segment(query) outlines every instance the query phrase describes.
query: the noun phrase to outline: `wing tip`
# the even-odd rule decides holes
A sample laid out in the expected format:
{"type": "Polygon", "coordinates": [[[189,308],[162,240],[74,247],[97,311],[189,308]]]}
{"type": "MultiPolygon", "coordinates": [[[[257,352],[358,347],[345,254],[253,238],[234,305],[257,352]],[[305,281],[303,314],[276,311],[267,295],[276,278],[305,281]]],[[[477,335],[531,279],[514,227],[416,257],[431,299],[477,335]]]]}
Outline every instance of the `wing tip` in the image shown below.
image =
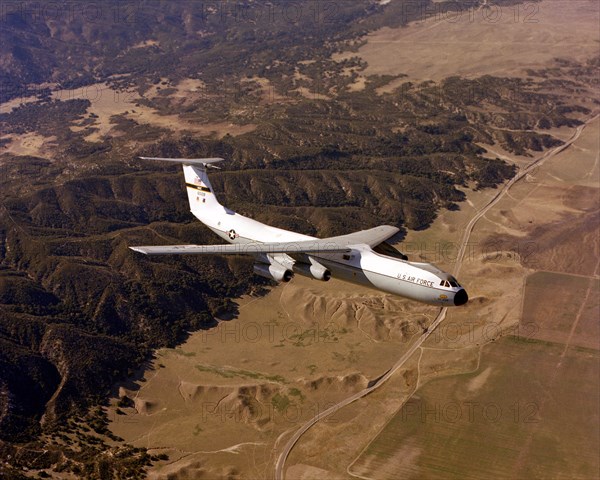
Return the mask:
{"type": "Polygon", "coordinates": [[[135,252],[140,253],[147,255],[147,253],[143,247],[130,247],[128,248],[135,252]]]}

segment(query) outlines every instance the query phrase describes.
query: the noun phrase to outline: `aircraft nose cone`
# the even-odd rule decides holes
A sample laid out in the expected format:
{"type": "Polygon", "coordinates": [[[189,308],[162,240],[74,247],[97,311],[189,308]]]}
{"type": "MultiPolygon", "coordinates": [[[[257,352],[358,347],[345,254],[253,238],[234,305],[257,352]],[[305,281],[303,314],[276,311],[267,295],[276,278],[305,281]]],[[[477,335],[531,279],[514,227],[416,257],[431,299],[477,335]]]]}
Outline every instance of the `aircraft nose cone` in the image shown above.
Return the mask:
{"type": "Polygon", "coordinates": [[[467,290],[462,289],[457,292],[456,293],[454,297],[454,303],[456,306],[460,306],[466,304],[468,301],[468,295],[466,291],[467,290]]]}

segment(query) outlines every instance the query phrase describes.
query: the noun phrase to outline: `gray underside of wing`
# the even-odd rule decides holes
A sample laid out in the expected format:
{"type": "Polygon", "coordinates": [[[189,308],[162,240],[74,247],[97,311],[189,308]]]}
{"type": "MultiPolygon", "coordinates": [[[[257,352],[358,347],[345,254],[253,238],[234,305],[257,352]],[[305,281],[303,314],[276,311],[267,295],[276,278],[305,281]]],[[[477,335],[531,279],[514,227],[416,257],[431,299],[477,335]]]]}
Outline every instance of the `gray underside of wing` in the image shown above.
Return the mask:
{"type": "Polygon", "coordinates": [[[335,237],[331,237],[326,240],[337,244],[341,246],[346,245],[344,246],[363,244],[373,247],[380,244],[393,236],[399,232],[399,228],[387,225],[383,225],[377,227],[352,233],[345,235],[335,237]]]}
{"type": "Polygon", "coordinates": [[[353,245],[366,245],[373,247],[387,240],[398,232],[398,228],[384,225],[370,229],[335,237],[303,241],[279,242],[269,242],[263,243],[257,242],[233,244],[211,245],[180,245],[146,246],[128,247],[137,252],[150,255],[185,254],[207,255],[212,254],[232,254],[236,255],[245,254],[267,254],[286,253],[291,254],[308,253],[348,253],[353,245]]]}
{"type": "Polygon", "coordinates": [[[347,252],[351,250],[346,244],[342,244],[329,239],[322,240],[314,240],[291,242],[243,243],[235,244],[211,245],[178,245],[150,246],[128,247],[137,252],[149,255],[186,254],[206,255],[211,254],[265,254],[286,253],[290,254],[305,253],[324,253],[347,252]]]}

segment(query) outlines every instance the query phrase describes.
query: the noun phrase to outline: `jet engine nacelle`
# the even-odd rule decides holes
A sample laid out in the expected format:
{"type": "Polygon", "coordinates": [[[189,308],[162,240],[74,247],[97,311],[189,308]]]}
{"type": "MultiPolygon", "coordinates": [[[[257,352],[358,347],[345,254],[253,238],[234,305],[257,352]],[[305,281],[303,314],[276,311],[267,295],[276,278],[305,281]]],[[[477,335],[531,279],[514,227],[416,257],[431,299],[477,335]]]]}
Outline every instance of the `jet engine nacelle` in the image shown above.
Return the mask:
{"type": "Polygon", "coordinates": [[[328,281],[331,277],[331,273],[326,267],[316,262],[314,262],[309,265],[304,263],[298,263],[294,264],[294,270],[298,272],[299,274],[319,280],[324,281],[328,281]]]}
{"type": "Polygon", "coordinates": [[[278,264],[254,264],[254,273],[269,279],[274,280],[278,282],[288,282],[292,279],[294,274],[291,270],[286,268],[282,265],[278,264]]]}

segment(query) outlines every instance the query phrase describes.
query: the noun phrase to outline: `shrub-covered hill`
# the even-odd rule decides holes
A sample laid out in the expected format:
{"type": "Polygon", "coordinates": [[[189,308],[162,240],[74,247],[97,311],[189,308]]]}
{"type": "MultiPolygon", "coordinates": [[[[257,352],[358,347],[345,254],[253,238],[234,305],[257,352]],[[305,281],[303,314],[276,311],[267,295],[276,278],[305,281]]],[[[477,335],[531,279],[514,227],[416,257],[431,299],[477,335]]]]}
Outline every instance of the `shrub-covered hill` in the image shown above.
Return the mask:
{"type": "Polygon", "coordinates": [[[265,141],[250,144],[245,137],[228,137],[221,140],[201,140],[183,136],[146,145],[143,149],[120,158],[114,152],[122,152],[123,137],[107,142],[108,148],[92,152],[73,150],[72,143],[65,146],[67,161],[5,155],[0,166],[2,199],[0,214],[0,336],[4,344],[0,356],[1,436],[6,439],[24,437],[52,424],[63,416],[100,399],[116,379],[131,372],[154,348],[177,344],[189,330],[212,326],[214,316],[234,308],[230,300],[264,283],[251,274],[252,260],[239,257],[210,257],[148,258],[130,251],[129,245],[175,243],[211,243],[219,240],[190,215],[180,168],[135,159],[139,154],[182,156],[231,155],[232,159],[211,175],[216,193],[223,203],[243,213],[278,226],[321,236],[335,235],[384,223],[421,229],[430,223],[439,208],[450,207],[464,198],[457,185],[477,184],[480,174],[484,184],[493,184],[512,174],[512,169],[501,161],[487,163],[472,153],[467,139],[453,149],[468,153],[439,172],[442,152],[427,159],[359,156],[337,147],[300,149],[286,162],[278,155],[267,156],[265,141]],[[256,154],[267,168],[257,168],[256,154]]]}
{"type": "MultiPolygon", "coordinates": [[[[128,374],[156,347],[176,344],[190,330],[211,326],[214,316],[228,309],[228,300],[250,290],[251,263],[241,258],[211,258],[151,259],[133,253],[126,246],[138,244],[215,241],[198,223],[191,221],[178,174],[158,174],[77,178],[55,186],[51,176],[37,185],[33,174],[26,175],[35,159],[21,157],[13,164],[4,164],[2,188],[3,201],[0,211],[0,350],[0,436],[6,439],[22,438],[39,430],[41,415],[46,424],[87,405],[90,400],[99,401],[118,377],[128,374]],[[16,184],[12,178],[27,178],[26,184],[16,184]]],[[[43,178],[50,163],[39,160],[36,176],[43,178]]]]}
{"type": "MultiPolygon", "coordinates": [[[[314,235],[329,236],[386,223],[413,229],[427,228],[440,208],[456,208],[467,189],[493,187],[514,174],[514,168],[499,159],[483,159],[477,142],[498,143],[508,149],[533,151],[557,144],[549,135],[496,127],[503,122],[531,129],[545,113],[533,108],[540,100],[562,102],[553,95],[531,92],[531,86],[517,81],[487,78],[462,83],[450,78],[452,95],[440,100],[428,85],[407,86],[395,94],[379,96],[370,85],[364,92],[324,102],[306,100],[257,107],[255,132],[216,140],[144,127],[130,121],[116,121],[122,134],[97,143],[88,142],[68,128],[68,121],[56,126],[62,144],[53,159],[4,155],[0,164],[0,261],[4,269],[0,286],[1,335],[6,341],[2,359],[4,403],[0,423],[6,439],[23,432],[24,421],[35,431],[42,417],[46,424],[97,399],[119,375],[126,374],[155,347],[175,344],[188,330],[210,325],[215,314],[231,306],[229,299],[248,291],[260,282],[251,275],[251,260],[239,258],[146,258],[129,251],[127,245],[167,243],[210,243],[217,239],[190,216],[179,168],[135,160],[138,155],[183,157],[222,156],[230,160],[211,176],[217,194],[227,206],[268,223],[314,235]],[[36,402],[22,397],[24,390],[17,389],[19,374],[35,383],[40,369],[51,371],[36,402]],[[487,103],[504,106],[506,114],[489,117],[472,106],[474,89],[485,88],[487,103]],[[104,361],[85,361],[76,347],[79,343],[110,353],[104,361]],[[25,348],[32,362],[13,362],[25,348]],[[37,335],[17,333],[31,325],[37,335]],[[401,113],[409,114],[401,122],[390,122],[401,113]]],[[[42,128],[49,134],[54,117],[34,104],[0,116],[0,121],[15,133],[42,128]]],[[[81,105],[64,102],[48,110],[72,118],[81,118],[81,105]]],[[[555,126],[571,121],[564,111],[546,119],[555,126]]]]}
{"type": "MultiPolygon", "coordinates": [[[[469,189],[493,188],[514,174],[515,168],[500,160],[484,158],[484,145],[494,145],[516,154],[530,155],[560,143],[548,129],[577,123],[587,108],[577,105],[597,79],[598,59],[583,65],[566,63],[523,79],[485,77],[468,80],[450,77],[440,84],[407,82],[384,93],[377,89],[402,78],[368,77],[363,91],[349,88],[365,68],[359,57],[335,63],[331,53],[356,47],[365,32],[410,21],[402,7],[415,0],[397,0],[384,7],[375,1],[336,2],[335,21],[324,23],[331,11],[301,16],[300,20],[249,21],[198,7],[206,2],[138,2],[102,2],[103,17],[92,23],[79,14],[48,19],[7,14],[0,44],[0,91],[5,99],[37,92],[40,101],[0,114],[0,130],[9,137],[31,132],[56,139],[54,148],[38,157],[0,154],[0,439],[25,440],[53,426],[66,426],[64,418],[102,400],[115,379],[131,373],[156,347],[176,345],[190,330],[212,326],[214,315],[236,312],[231,299],[267,284],[252,274],[252,260],[239,257],[146,258],[127,249],[130,245],[176,243],[211,243],[219,240],[191,217],[179,168],[137,160],[138,155],[184,157],[222,156],[228,160],[211,177],[217,196],[230,208],[270,224],[318,236],[336,235],[385,223],[412,229],[426,229],[440,209],[459,207],[469,189]],[[178,115],[189,123],[255,125],[253,132],[219,139],[143,123],[124,112],[109,119],[113,130],[96,142],[85,141],[97,119],[88,99],[50,100],[48,83],[59,89],[100,83],[136,92],[140,105],[160,114],[178,115]],[[170,96],[182,80],[202,81],[206,90],[183,100],[170,96]],[[161,86],[160,95],[143,95],[161,86]]],[[[278,16],[286,2],[274,2],[278,16]]],[[[262,2],[234,2],[255,7],[262,2]]],[[[11,142],[3,137],[0,148],[11,142]]]]}

